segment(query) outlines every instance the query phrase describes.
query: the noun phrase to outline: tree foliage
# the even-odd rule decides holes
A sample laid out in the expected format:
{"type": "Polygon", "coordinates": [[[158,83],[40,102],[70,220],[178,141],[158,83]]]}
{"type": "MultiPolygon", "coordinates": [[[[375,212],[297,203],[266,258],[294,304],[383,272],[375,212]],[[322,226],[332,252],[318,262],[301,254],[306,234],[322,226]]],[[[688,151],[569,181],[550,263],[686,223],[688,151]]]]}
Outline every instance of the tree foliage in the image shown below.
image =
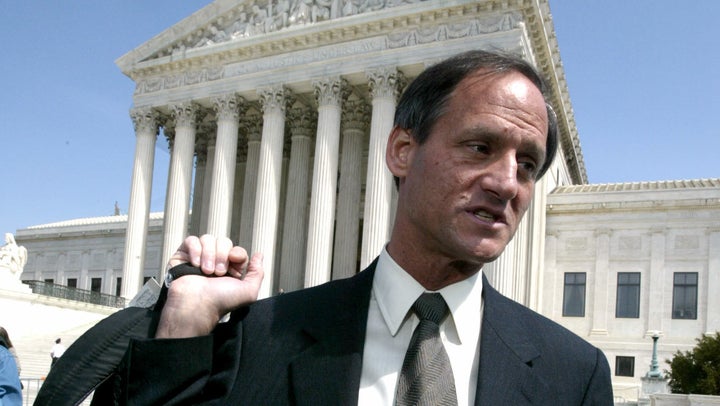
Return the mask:
{"type": "Polygon", "coordinates": [[[672,393],[716,395],[720,395],[720,332],[716,332],[715,335],[705,335],[696,340],[698,344],[690,351],[677,351],[671,360],[665,360],[670,364],[671,372],[666,371],[669,378],[669,385],[672,393]]]}

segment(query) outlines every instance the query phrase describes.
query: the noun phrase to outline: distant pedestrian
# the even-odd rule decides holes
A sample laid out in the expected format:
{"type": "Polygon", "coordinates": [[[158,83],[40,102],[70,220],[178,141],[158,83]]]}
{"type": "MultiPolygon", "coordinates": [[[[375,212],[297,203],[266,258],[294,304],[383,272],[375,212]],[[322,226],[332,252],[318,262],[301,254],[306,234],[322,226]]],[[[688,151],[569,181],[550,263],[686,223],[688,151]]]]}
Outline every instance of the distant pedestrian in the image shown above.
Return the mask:
{"type": "Polygon", "coordinates": [[[12,405],[10,406],[22,405],[21,385],[18,370],[13,356],[8,349],[8,345],[4,338],[0,336],[0,405],[12,405]]]}
{"type": "Polygon", "coordinates": [[[61,342],[61,338],[56,338],[55,343],[52,348],[50,353],[52,361],[51,362],[51,368],[56,363],[59,358],[63,355],[66,349],[66,348],[61,342]]]}
{"type": "Polygon", "coordinates": [[[19,375],[21,374],[21,366],[17,352],[10,339],[7,330],[3,327],[0,326],[0,338],[7,344],[6,347],[11,354],[13,355],[19,375]]]}

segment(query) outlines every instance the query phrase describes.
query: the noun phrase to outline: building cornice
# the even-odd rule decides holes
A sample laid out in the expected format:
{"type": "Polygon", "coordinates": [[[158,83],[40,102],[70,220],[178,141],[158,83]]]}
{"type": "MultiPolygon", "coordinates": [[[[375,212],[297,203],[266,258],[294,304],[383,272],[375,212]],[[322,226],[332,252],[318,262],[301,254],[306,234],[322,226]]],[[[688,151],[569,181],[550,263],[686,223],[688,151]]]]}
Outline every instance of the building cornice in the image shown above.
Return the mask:
{"type": "Polygon", "coordinates": [[[720,179],[698,179],[694,180],[662,181],[587,185],[572,185],[559,187],[552,191],[547,200],[547,213],[554,215],[566,213],[591,212],[595,214],[612,211],[623,212],[689,210],[720,210],[720,179]]]}

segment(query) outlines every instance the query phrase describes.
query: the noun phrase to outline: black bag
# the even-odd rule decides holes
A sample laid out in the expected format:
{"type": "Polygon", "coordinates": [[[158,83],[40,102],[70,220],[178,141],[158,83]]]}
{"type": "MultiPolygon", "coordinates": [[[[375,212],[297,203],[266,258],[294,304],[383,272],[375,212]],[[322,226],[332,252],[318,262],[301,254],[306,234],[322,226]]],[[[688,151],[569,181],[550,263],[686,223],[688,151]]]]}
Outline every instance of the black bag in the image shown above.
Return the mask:
{"type": "Polygon", "coordinates": [[[131,339],[149,338],[154,336],[161,310],[167,296],[167,288],[163,287],[157,302],[152,308],[128,307],[107,317],[88,330],[73,343],[51,369],[36,398],[34,405],[48,406],[79,405],[95,390],[92,405],[107,405],[107,399],[113,399],[113,404],[118,400],[114,390],[118,367],[122,361],[131,339]]]}

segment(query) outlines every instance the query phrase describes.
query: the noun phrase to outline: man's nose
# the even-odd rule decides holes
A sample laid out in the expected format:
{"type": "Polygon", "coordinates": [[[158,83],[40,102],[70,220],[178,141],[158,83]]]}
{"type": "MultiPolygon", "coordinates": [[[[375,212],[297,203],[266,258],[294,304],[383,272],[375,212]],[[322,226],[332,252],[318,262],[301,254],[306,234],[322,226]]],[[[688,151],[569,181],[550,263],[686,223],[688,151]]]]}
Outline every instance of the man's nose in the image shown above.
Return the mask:
{"type": "Polygon", "coordinates": [[[501,200],[508,201],[516,197],[518,190],[518,184],[517,173],[518,165],[514,155],[503,155],[495,160],[487,168],[487,172],[483,175],[483,189],[501,200]]]}

